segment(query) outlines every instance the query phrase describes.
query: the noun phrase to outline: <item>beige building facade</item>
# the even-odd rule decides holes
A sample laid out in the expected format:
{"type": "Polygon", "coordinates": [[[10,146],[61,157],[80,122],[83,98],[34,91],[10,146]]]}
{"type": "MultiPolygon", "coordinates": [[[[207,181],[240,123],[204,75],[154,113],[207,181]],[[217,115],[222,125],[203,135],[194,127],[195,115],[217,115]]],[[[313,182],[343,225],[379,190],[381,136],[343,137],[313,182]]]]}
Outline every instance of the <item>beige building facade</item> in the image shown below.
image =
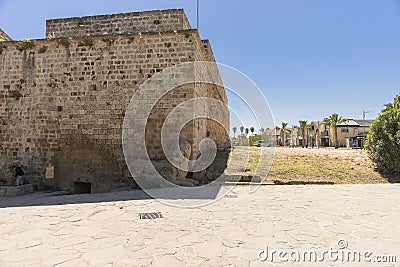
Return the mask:
{"type": "MultiPolygon", "coordinates": [[[[285,144],[295,147],[335,147],[335,136],[334,129],[324,124],[322,119],[321,121],[314,121],[310,123],[305,131],[297,126],[287,129],[286,141],[285,144]]],[[[337,130],[339,147],[356,148],[362,148],[365,142],[365,138],[369,132],[373,120],[367,120],[347,119],[347,121],[338,125],[337,130]]],[[[279,140],[276,144],[281,144],[281,136],[278,136],[279,140]]]]}
{"type": "MultiPolygon", "coordinates": [[[[370,130],[370,126],[373,121],[371,120],[365,120],[347,119],[347,121],[343,123],[338,124],[337,129],[337,133],[338,143],[339,147],[356,148],[362,148],[365,141],[366,136],[370,130]]],[[[335,147],[335,133],[334,128],[328,126],[321,121],[314,122],[311,123],[314,130],[311,133],[309,137],[310,142],[315,146],[328,147],[335,147]]]]}

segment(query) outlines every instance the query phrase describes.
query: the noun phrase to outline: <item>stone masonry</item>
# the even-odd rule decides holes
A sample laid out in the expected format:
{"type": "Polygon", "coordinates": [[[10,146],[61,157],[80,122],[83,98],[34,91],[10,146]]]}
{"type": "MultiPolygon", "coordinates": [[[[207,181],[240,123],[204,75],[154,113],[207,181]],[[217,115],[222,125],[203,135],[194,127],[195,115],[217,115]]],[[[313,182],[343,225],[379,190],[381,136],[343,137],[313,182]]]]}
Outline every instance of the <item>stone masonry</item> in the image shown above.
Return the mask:
{"type": "MultiPolygon", "coordinates": [[[[39,190],[43,189],[66,190],[77,193],[86,192],[106,192],[119,187],[135,185],[126,165],[122,148],[122,125],[125,112],[130,100],[140,86],[155,74],[166,68],[186,62],[205,61],[215,61],[210,43],[201,39],[197,30],[191,28],[183,10],[166,10],[77,18],[47,20],[47,39],[13,41],[1,30],[0,58],[0,185],[10,185],[13,181],[13,170],[18,163],[24,164],[27,173],[25,180],[39,190]]],[[[164,177],[171,180],[197,180],[195,184],[206,182],[216,176],[209,172],[190,174],[174,171],[172,166],[168,166],[160,142],[161,126],[168,113],[181,102],[200,96],[205,96],[227,103],[227,98],[223,87],[200,84],[190,84],[175,89],[163,97],[157,104],[146,126],[146,144],[150,158],[156,162],[163,162],[164,177]]],[[[222,126],[212,121],[198,119],[186,124],[180,135],[186,156],[191,159],[198,158],[198,142],[206,137],[213,138],[222,154],[218,156],[218,166],[223,168],[226,164],[229,138],[222,126]]],[[[227,110],[223,117],[228,123],[229,115],[227,110]]]]}
{"type": "Polygon", "coordinates": [[[61,38],[78,37],[85,37],[89,35],[95,36],[104,35],[139,34],[140,33],[153,32],[153,33],[183,30],[190,30],[191,27],[187,18],[183,10],[166,10],[162,11],[153,11],[130,13],[125,13],[108,15],[81,17],[83,18],[72,18],[48,20],[46,22],[46,35],[53,34],[57,37],[61,38]]]}
{"type": "Polygon", "coordinates": [[[0,41],[10,41],[12,40],[11,37],[9,37],[1,28],[0,31],[0,41]]]}

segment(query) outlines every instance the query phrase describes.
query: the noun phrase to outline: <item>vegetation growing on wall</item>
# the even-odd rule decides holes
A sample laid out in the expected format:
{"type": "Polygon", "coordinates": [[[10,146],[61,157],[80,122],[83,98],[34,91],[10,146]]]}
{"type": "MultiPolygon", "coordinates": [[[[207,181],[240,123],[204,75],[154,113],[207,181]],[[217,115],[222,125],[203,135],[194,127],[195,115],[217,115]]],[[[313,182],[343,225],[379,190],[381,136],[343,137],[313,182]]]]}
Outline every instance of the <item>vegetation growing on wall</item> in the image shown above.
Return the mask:
{"type": "Polygon", "coordinates": [[[46,52],[48,48],[47,46],[41,46],[43,47],[39,48],[38,53],[42,54],[46,52]]]}
{"type": "Polygon", "coordinates": [[[23,51],[32,49],[36,46],[35,45],[34,41],[33,41],[29,39],[25,39],[21,41],[20,41],[17,46],[17,50],[22,52],[23,51]]]}
{"type": "Polygon", "coordinates": [[[12,98],[16,98],[14,99],[19,100],[22,96],[22,95],[18,90],[14,90],[10,92],[10,95],[12,98]]]}
{"type": "Polygon", "coordinates": [[[70,41],[69,43],[68,39],[58,39],[57,42],[58,44],[64,46],[65,48],[69,48],[70,46],[70,41]]]}
{"type": "Polygon", "coordinates": [[[113,44],[115,40],[111,38],[105,37],[103,37],[102,40],[104,42],[108,44],[108,45],[112,45],[113,44]]]}
{"type": "Polygon", "coordinates": [[[128,43],[130,43],[134,42],[135,38],[134,36],[130,36],[128,39],[128,43]]]}
{"type": "Polygon", "coordinates": [[[80,42],[79,42],[78,46],[87,46],[92,47],[94,43],[95,42],[91,39],[87,37],[85,38],[80,42]]]}

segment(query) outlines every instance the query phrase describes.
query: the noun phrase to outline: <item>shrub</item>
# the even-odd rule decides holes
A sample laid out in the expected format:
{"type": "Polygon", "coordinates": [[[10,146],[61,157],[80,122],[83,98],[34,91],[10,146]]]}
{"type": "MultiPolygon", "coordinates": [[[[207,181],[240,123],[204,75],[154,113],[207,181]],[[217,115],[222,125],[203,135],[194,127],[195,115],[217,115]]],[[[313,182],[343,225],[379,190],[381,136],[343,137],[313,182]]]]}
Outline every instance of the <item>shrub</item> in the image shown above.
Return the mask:
{"type": "Polygon", "coordinates": [[[32,49],[33,49],[35,45],[33,41],[29,39],[25,39],[23,40],[18,43],[17,50],[21,51],[21,52],[25,50],[32,49]]]}
{"type": "Polygon", "coordinates": [[[70,42],[66,39],[61,39],[57,40],[58,44],[64,46],[66,49],[70,47],[70,42]]]}
{"type": "Polygon", "coordinates": [[[376,163],[378,170],[384,173],[391,174],[400,174],[400,94],[394,98],[394,103],[386,104],[385,107],[371,126],[371,130],[367,137],[367,141],[365,146],[369,153],[371,160],[376,163]]]}
{"type": "Polygon", "coordinates": [[[248,139],[248,144],[249,146],[253,146],[256,141],[263,140],[262,136],[258,134],[253,135],[255,136],[250,136],[248,139]]]}
{"type": "Polygon", "coordinates": [[[38,53],[40,53],[41,54],[46,52],[48,48],[47,46],[41,46],[43,47],[39,48],[38,53]]]}
{"type": "Polygon", "coordinates": [[[92,47],[94,45],[94,41],[91,39],[87,37],[85,38],[80,42],[79,42],[78,46],[85,46],[92,47]]]}

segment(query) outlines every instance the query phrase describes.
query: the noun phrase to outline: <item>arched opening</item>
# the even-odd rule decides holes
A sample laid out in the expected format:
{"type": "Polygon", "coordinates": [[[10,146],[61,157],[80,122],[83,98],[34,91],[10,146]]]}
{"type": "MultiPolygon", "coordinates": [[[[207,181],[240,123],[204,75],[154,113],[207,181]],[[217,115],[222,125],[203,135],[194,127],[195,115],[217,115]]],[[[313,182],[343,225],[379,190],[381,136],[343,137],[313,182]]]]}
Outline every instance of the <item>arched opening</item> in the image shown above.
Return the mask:
{"type": "Polygon", "coordinates": [[[82,194],[93,193],[110,192],[111,190],[129,184],[125,179],[117,161],[110,152],[93,143],[83,142],[81,143],[71,143],[63,147],[61,152],[56,155],[53,161],[54,165],[54,178],[52,182],[54,187],[58,190],[69,191],[75,194],[82,194]]]}

